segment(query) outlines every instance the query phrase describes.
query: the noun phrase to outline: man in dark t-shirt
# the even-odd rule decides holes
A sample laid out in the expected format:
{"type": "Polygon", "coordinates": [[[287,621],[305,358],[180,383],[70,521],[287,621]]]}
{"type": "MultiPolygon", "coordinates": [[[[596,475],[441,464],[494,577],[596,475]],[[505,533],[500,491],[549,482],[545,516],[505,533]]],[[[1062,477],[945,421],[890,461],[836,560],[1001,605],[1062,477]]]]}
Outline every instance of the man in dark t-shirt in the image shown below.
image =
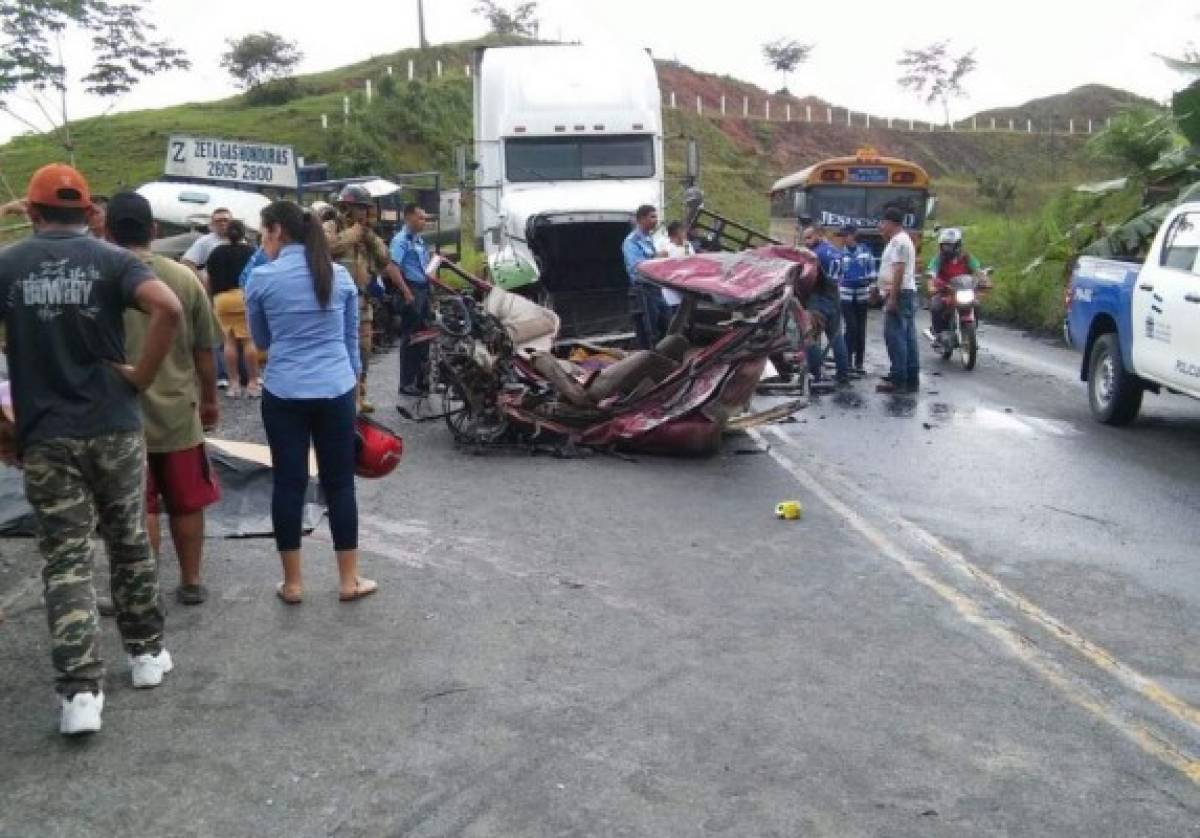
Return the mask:
{"type": "Polygon", "coordinates": [[[46,564],[43,575],[53,657],[61,703],[60,731],[66,735],[99,731],[104,667],[99,653],[97,612],[92,579],[93,552],[90,539],[97,524],[108,551],[117,622],[130,663],[134,687],[156,687],[173,665],[165,648],[156,563],[151,555],[143,522],[145,452],[137,395],[153,381],[182,315],[177,297],[134,255],[88,235],[89,188],[82,175],[69,166],[54,164],[38,169],[29,183],[25,207],[36,233],[0,253],[0,316],[5,320],[15,424],[0,418],[0,460],[24,468],[26,495],[35,513],[40,549],[46,564]],[[125,362],[123,313],[134,306],[151,316],[143,352],[135,367],[125,362]]]}

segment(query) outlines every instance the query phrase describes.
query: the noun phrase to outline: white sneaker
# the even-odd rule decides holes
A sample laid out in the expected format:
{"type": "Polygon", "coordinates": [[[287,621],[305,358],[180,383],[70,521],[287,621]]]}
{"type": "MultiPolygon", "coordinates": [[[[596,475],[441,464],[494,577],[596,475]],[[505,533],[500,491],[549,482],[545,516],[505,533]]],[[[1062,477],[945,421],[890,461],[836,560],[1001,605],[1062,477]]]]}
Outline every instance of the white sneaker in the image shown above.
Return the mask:
{"type": "Polygon", "coordinates": [[[64,735],[78,735],[98,732],[101,728],[101,717],[104,701],[103,691],[97,694],[85,691],[76,693],[70,700],[62,698],[61,703],[60,733],[64,735]]]}
{"type": "Polygon", "coordinates": [[[173,663],[169,653],[165,648],[156,655],[146,653],[135,656],[127,656],[132,670],[132,680],[134,688],[150,688],[158,686],[162,683],[164,675],[173,669],[173,663]]]}

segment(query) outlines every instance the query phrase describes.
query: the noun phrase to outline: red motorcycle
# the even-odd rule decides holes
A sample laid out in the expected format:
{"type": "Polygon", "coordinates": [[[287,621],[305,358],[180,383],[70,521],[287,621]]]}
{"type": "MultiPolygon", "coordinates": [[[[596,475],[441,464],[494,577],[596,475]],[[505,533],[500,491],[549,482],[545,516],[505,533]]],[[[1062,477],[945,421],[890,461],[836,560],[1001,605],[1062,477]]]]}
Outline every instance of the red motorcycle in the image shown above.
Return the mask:
{"type": "Polygon", "coordinates": [[[972,274],[963,274],[952,278],[939,285],[931,275],[931,294],[936,295],[943,311],[949,313],[946,320],[947,328],[936,333],[930,328],[925,334],[935,351],[939,352],[944,360],[949,360],[954,353],[958,352],[962,367],[969,372],[976,366],[978,350],[978,306],[990,284],[987,279],[991,269],[985,269],[983,279],[978,279],[972,274]]]}

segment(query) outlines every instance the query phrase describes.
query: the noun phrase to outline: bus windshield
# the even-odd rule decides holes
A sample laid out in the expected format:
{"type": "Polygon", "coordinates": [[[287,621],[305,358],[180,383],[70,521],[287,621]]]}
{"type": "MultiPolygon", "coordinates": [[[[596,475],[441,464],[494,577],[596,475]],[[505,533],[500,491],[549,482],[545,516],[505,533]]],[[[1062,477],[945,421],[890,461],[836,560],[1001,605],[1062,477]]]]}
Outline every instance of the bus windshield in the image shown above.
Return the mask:
{"type": "Polygon", "coordinates": [[[511,182],[526,182],[620,178],[649,178],[655,175],[653,137],[646,135],[627,136],[594,136],[509,138],[504,141],[506,178],[511,182]]]}
{"type": "Polygon", "coordinates": [[[904,226],[911,229],[923,227],[926,195],[925,190],[915,189],[849,186],[818,186],[810,189],[809,194],[808,215],[819,225],[829,227],[851,224],[863,228],[876,227],[885,209],[895,206],[905,214],[904,226]]]}

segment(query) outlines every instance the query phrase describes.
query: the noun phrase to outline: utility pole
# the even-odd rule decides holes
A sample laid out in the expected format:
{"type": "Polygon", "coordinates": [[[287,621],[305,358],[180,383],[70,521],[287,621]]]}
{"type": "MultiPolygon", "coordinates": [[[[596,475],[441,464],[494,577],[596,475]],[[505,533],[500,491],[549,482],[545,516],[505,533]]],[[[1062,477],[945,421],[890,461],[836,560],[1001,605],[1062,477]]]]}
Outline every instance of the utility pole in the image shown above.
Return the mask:
{"type": "Polygon", "coordinates": [[[426,36],[425,24],[424,7],[423,0],[417,0],[419,39],[419,45],[421,50],[428,49],[428,44],[426,36]]]}

